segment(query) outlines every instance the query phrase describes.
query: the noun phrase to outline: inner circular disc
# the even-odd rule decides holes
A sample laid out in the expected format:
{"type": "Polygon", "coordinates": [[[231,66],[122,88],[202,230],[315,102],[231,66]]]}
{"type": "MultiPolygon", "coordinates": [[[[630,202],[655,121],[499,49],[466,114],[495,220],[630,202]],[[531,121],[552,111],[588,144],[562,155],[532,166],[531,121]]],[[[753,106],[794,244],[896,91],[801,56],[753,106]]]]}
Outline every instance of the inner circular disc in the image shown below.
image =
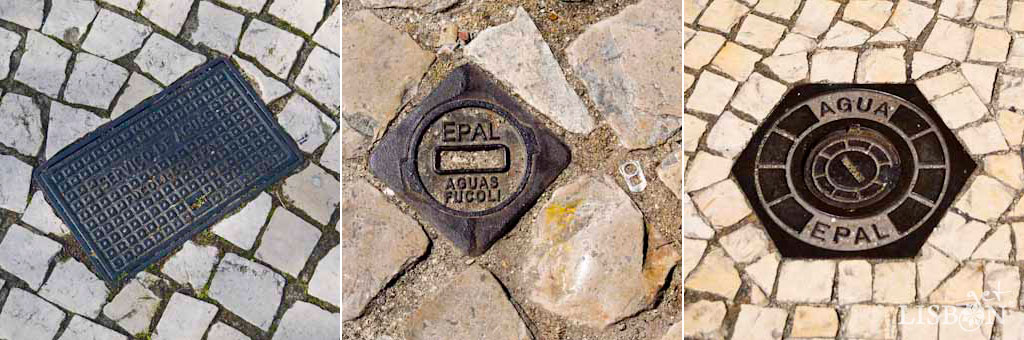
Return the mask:
{"type": "Polygon", "coordinates": [[[447,112],[432,122],[423,135],[417,150],[417,169],[419,177],[430,196],[445,207],[464,212],[478,212],[496,207],[511,198],[525,178],[527,157],[524,141],[517,128],[498,113],[484,108],[474,107],[464,107],[447,112]]]}

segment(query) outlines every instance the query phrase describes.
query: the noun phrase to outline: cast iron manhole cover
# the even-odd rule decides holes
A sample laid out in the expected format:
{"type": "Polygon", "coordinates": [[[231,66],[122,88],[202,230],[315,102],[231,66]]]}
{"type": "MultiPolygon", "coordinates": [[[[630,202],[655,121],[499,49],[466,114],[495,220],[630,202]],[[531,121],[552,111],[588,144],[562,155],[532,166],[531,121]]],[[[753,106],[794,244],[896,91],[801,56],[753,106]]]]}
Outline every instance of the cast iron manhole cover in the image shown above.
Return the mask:
{"type": "Polygon", "coordinates": [[[459,248],[473,256],[480,255],[509,230],[532,205],[544,190],[569,163],[569,149],[530,115],[525,112],[478,68],[471,65],[463,65],[455,70],[417,107],[403,120],[387,132],[371,154],[370,170],[434,225],[459,248]]]}
{"type": "Polygon", "coordinates": [[[218,59],[199,67],[164,90],[123,115],[63,149],[37,169],[36,179],[57,214],[69,227],[103,280],[116,281],[129,277],[165,256],[171,251],[298,167],[303,161],[295,143],[278,124],[264,104],[227,59],[218,59]]]}
{"type": "Polygon", "coordinates": [[[732,169],[745,194],[782,254],[788,257],[903,257],[914,256],[977,166],[913,84],[865,85],[816,85],[799,86],[789,93],[761,125],[732,169]]]}

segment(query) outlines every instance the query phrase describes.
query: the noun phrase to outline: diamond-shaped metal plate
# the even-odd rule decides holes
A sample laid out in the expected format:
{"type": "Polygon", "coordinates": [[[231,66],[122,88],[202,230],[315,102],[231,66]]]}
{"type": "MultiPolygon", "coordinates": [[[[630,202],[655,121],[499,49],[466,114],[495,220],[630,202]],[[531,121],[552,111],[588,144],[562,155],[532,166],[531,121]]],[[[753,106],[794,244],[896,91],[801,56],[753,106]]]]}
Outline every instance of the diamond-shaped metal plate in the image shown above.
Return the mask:
{"type": "Polygon", "coordinates": [[[218,59],[201,66],[177,81],[163,91],[60,151],[36,170],[35,178],[57,214],[68,226],[89,257],[100,277],[108,281],[119,281],[144,269],[296,169],[304,161],[295,143],[278,124],[262,101],[233,65],[226,59],[218,59]]]}
{"type": "Polygon", "coordinates": [[[370,155],[370,170],[407,203],[419,212],[458,247],[471,256],[481,255],[498,239],[507,233],[568,164],[570,156],[569,149],[525,111],[478,67],[467,64],[454,70],[405,118],[387,131],[370,155]]]}
{"type": "Polygon", "coordinates": [[[787,94],[760,126],[734,165],[733,172],[749,202],[783,256],[813,258],[856,257],[908,257],[916,255],[928,236],[941,219],[976,167],[975,163],[919,91],[914,84],[814,84],[796,87],[787,94]]]}

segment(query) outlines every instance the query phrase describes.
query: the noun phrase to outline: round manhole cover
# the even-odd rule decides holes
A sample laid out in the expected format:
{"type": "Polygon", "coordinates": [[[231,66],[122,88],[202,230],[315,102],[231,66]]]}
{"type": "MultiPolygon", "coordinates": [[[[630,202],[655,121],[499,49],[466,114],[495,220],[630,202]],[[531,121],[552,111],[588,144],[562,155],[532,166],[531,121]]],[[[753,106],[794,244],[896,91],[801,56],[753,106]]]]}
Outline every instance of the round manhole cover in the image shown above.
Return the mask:
{"type": "Polygon", "coordinates": [[[420,140],[416,155],[417,172],[420,180],[432,198],[441,205],[458,212],[480,212],[498,207],[517,194],[521,185],[526,178],[529,158],[523,136],[519,128],[501,113],[482,107],[468,106],[455,109],[442,114],[427,127],[420,140]]]}
{"type": "MultiPolygon", "coordinates": [[[[766,120],[737,163],[737,167],[750,167],[741,171],[753,174],[746,181],[737,173],[749,198],[761,217],[793,238],[817,248],[834,252],[852,252],[876,249],[898,242],[926,224],[933,224],[945,210],[965,179],[963,165],[953,164],[967,156],[948,131],[934,114],[904,98],[888,92],[867,88],[846,88],[803,95],[776,109],[771,118],[766,120]]],[[[973,170],[973,161],[967,173],[973,170]]]]}
{"type": "Polygon", "coordinates": [[[510,230],[570,162],[570,149],[526,111],[481,69],[471,64],[465,64],[455,69],[409,113],[388,129],[373,149],[370,156],[370,171],[394,191],[396,196],[406,202],[466,254],[473,256],[479,255],[510,230]]]}

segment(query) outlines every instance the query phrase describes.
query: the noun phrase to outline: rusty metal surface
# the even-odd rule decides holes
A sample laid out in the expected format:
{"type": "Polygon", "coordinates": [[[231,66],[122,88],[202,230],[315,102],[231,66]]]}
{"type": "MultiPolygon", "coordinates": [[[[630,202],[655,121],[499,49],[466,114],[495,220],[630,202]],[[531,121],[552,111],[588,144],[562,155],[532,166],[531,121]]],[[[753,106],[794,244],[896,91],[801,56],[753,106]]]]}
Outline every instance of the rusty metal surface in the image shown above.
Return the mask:
{"type": "Polygon", "coordinates": [[[784,256],[820,258],[843,257],[905,257],[914,256],[977,166],[913,84],[862,85],[840,84],[817,84],[797,87],[788,94],[761,125],[733,167],[733,172],[751,205],[784,256]]]}
{"type": "Polygon", "coordinates": [[[371,152],[370,171],[388,185],[403,200],[419,212],[459,248],[471,256],[481,255],[496,241],[508,232],[569,163],[570,155],[569,148],[542,126],[476,66],[467,64],[456,69],[404,119],[390,128],[371,152]]]}

